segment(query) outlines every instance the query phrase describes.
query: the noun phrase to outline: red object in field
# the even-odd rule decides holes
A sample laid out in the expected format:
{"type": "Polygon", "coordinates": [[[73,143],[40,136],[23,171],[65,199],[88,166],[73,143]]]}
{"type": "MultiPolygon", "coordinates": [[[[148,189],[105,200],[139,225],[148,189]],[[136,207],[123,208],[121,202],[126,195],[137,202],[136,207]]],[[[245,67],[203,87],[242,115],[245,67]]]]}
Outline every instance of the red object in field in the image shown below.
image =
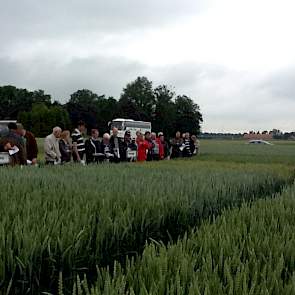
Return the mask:
{"type": "Polygon", "coordinates": [[[149,143],[145,140],[137,140],[138,152],[137,157],[137,161],[146,161],[147,155],[147,151],[149,148],[149,143]]]}

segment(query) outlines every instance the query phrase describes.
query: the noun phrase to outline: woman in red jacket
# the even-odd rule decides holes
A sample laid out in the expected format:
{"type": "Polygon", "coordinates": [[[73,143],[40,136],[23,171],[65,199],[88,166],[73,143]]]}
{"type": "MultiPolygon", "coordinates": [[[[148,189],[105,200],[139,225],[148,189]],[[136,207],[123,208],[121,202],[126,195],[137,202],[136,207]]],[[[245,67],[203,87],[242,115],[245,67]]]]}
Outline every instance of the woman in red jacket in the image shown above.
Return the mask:
{"type": "Polygon", "coordinates": [[[156,133],[152,132],[154,133],[151,133],[152,148],[151,151],[152,156],[152,160],[157,161],[162,160],[164,157],[164,149],[161,141],[159,137],[156,136],[156,133]]]}
{"type": "Polygon", "coordinates": [[[137,137],[136,141],[137,145],[137,161],[142,162],[142,161],[146,161],[147,155],[147,151],[149,148],[149,144],[144,138],[142,134],[143,133],[137,133],[137,137]]]}

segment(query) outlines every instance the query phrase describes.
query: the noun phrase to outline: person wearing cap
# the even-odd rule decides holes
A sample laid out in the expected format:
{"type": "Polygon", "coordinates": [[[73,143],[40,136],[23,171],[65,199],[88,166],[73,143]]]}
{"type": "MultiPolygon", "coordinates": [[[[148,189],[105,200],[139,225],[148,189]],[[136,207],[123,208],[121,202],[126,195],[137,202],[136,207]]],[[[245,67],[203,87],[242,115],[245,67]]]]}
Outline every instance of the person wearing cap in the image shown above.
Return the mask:
{"type": "Polygon", "coordinates": [[[121,161],[124,162],[128,161],[128,157],[127,152],[129,146],[131,142],[131,132],[128,130],[127,130],[124,135],[124,137],[121,147],[121,152],[122,150],[121,157],[121,161]]]}
{"type": "Polygon", "coordinates": [[[125,131],[124,140],[122,144],[122,150],[121,161],[130,162],[135,162],[137,158],[137,146],[135,141],[136,140],[131,138],[131,131],[129,130],[125,131]]]}

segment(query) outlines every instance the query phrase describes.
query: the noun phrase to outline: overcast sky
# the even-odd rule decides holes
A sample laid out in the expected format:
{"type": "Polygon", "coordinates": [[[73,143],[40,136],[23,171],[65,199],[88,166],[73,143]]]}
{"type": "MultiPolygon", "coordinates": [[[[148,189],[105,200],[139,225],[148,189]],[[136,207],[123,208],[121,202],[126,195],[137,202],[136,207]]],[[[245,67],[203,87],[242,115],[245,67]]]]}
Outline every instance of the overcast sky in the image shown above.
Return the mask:
{"type": "Polygon", "coordinates": [[[70,94],[78,89],[87,88],[99,94],[104,94],[118,98],[124,86],[138,76],[147,76],[156,86],[163,83],[173,86],[178,94],[188,94],[200,105],[204,118],[203,131],[226,131],[230,132],[278,128],[287,131],[295,131],[295,40],[294,36],[295,20],[295,0],[112,0],[52,0],[48,1],[34,0],[0,0],[0,85],[11,84],[21,88],[36,89],[43,89],[55,99],[64,102],[69,99],[70,94]]]}

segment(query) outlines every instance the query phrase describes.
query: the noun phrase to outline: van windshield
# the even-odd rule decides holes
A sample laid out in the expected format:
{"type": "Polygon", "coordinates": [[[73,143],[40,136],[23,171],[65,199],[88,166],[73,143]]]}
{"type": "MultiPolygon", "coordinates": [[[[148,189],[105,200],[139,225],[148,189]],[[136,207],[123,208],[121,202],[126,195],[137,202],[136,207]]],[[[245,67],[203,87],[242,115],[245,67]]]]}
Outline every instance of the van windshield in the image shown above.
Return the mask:
{"type": "Polygon", "coordinates": [[[128,128],[143,129],[149,129],[151,128],[150,123],[146,122],[141,122],[133,121],[135,122],[129,121],[131,122],[125,122],[125,127],[128,128]]]}
{"type": "Polygon", "coordinates": [[[7,135],[9,131],[7,125],[5,124],[1,124],[0,122],[0,139],[2,136],[6,136],[7,135]]]}
{"type": "Polygon", "coordinates": [[[116,122],[112,122],[111,125],[111,129],[115,128],[114,127],[118,129],[119,130],[123,130],[123,122],[121,121],[122,122],[118,121],[114,121],[116,122]]]}

